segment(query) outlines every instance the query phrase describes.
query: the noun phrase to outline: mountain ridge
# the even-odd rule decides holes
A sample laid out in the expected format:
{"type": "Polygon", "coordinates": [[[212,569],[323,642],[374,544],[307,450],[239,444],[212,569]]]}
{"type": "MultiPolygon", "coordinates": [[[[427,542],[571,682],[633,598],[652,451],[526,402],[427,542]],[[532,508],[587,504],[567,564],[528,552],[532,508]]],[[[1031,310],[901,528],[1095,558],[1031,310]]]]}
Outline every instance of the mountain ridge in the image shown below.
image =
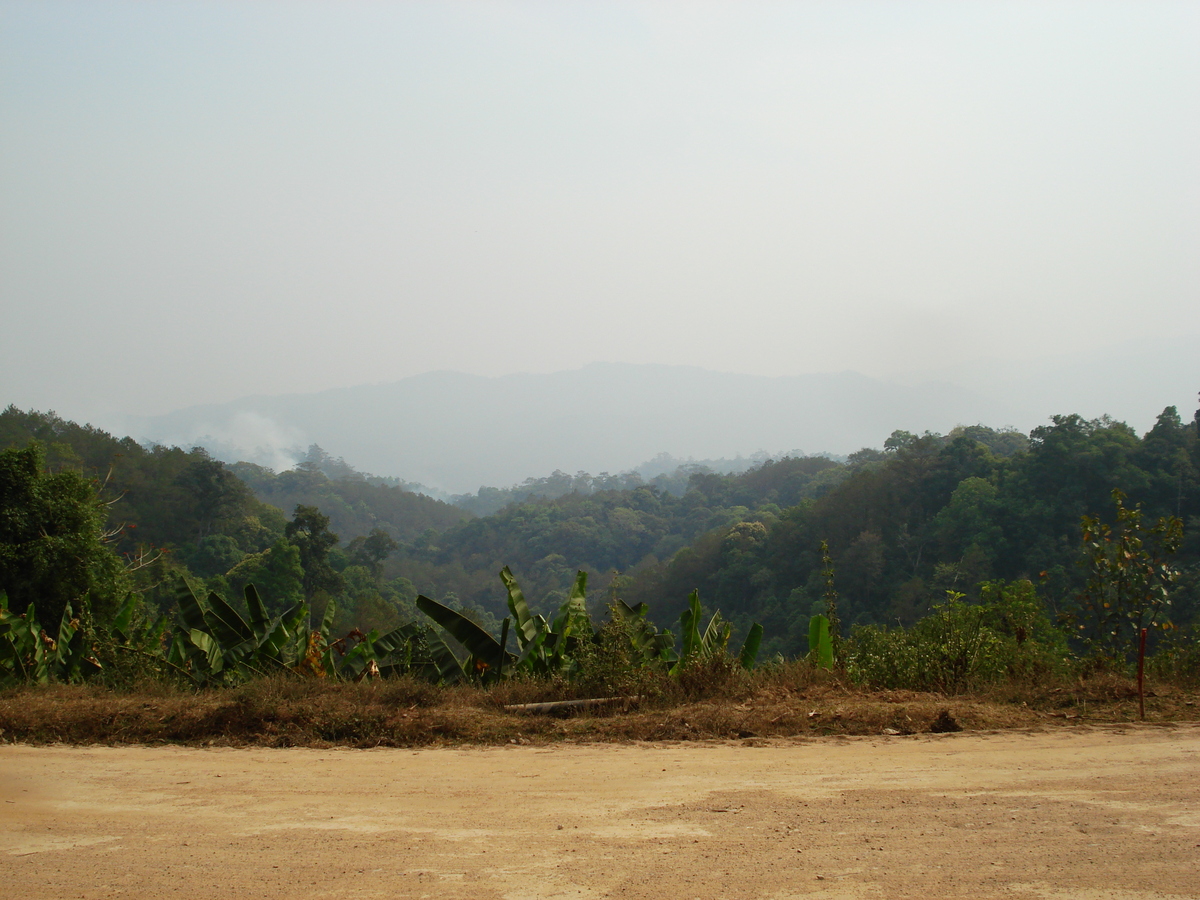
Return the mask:
{"type": "Polygon", "coordinates": [[[218,459],[244,459],[282,469],[295,462],[313,442],[344,458],[357,469],[417,482],[452,493],[472,492],[482,485],[505,486],[551,471],[625,472],[664,452],[680,458],[727,458],[802,448],[812,452],[848,453],[865,446],[879,446],[894,429],[946,431],[958,424],[1011,424],[1016,413],[1006,405],[943,381],[907,387],[853,372],[768,376],[718,372],[700,367],[600,362],[556,373],[483,376],[446,370],[424,373],[396,381],[277,396],[252,395],[227,403],[193,406],[164,415],[126,419],[126,430],[141,440],[207,447],[218,459]]]}

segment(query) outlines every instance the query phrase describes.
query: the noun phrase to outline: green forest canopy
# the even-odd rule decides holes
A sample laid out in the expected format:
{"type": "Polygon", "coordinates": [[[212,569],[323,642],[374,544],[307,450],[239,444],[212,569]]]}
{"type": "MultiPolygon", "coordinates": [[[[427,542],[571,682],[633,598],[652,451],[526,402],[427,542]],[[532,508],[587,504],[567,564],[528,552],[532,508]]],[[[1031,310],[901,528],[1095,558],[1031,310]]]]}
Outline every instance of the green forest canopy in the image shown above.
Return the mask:
{"type": "MultiPolygon", "coordinates": [[[[1200,418],[1185,422],[1168,407],[1144,436],[1113,420],[1061,415],[1027,435],[979,426],[961,427],[946,435],[894,432],[881,450],[863,449],[842,462],[821,457],[785,457],[732,476],[698,470],[648,485],[635,475],[556,475],[505,491],[482,491],[465,506],[502,508],[484,516],[357,472],[316,448],[297,469],[279,473],[243,462],[227,466],[199,449],[149,447],[47,414],[9,408],[0,414],[0,448],[39,454],[47,492],[89,490],[109,551],[124,563],[115,573],[164,610],[173,595],[164,588],[176,574],[224,593],[254,582],[273,609],[306,598],[318,608],[332,596],[339,607],[337,627],[389,627],[417,617],[416,591],[441,599],[490,627],[506,613],[496,571],[509,564],[538,612],[561,606],[579,568],[592,574],[594,605],[618,594],[630,603],[646,602],[658,621],[675,621],[696,587],[708,608],[720,608],[740,632],[755,620],[766,626],[762,652],[793,655],[805,649],[809,615],[823,609],[820,542],[826,540],[834,560],[843,624],[913,623],[950,589],[972,596],[985,581],[1031,579],[1052,614],[1084,586],[1086,574],[1079,564],[1081,516],[1112,517],[1112,489],[1118,488],[1150,518],[1174,514],[1187,524],[1176,561],[1183,574],[1173,593],[1175,623],[1192,624],[1200,610],[1200,418]]],[[[9,567],[7,591],[22,577],[9,567]]]]}

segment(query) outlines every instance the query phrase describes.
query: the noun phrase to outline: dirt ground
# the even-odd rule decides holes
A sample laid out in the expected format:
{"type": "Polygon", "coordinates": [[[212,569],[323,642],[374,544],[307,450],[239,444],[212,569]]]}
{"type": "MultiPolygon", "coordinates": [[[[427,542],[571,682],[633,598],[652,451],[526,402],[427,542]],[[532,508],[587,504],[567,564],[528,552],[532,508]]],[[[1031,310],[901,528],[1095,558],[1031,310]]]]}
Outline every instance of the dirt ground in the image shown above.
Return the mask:
{"type": "Polygon", "coordinates": [[[0,746],[0,896],[16,898],[509,898],[906,898],[1101,898],[1200,897],[1200,724],[1166,727],[1084,727],[1047,731],[690,744],[608,744],[412,750],[224,749],[0,746]]]}

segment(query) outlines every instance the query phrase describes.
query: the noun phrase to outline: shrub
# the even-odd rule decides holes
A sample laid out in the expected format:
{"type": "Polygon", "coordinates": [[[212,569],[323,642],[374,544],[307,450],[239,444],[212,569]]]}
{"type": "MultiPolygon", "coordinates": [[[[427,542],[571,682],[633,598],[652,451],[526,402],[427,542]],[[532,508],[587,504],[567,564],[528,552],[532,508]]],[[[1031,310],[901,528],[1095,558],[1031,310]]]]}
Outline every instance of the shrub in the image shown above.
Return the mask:
{"type": "Polygon", "coordinates": [[[983,607],[964,603],[961,594],[949,592],[946,602],[910,628],[878,626],[860,626],[853,628],[846,652],[846,669],[852,681],[876,688],[905,689],[954,693],[999,679],[1009,670],[1012,648],[1002,636],[985,625],[986,611],[983,607]]]}
{"type": "Polygon", "coordinates": [[[967,604],[962,593],[948,592],[946,602],[935,607],[934,612],[907,629],[882,626],[859,626],[854,629],[847,647],[846,670],[853,681],[875,688],[925,690],[954,693],[995,683],[1004,679],[1027,681],[1066,669],[1069,665],[1065,634],[1050,623],[1030,581],[992,582],[981,585],[981,601],[967,604]]]}
{"type": "Polygon", "coordinates": [[[697,655],[687,660],[675,673],[680,692],[686,700],[695,701],[727,697],[744,691],[749,683],[749,674],[736,657],[731,655],[722,647],[717,651],[703,656],[697,655]]]}
{"type": "Polygon", "coordinates": [[[597,630],[594,641],[581,643],[576,651],[577,668],[573,674],[572,681],[575,695],[582,697],[661,697],[666,689],[666,662],[655,658],[647,658],[637,645],[638,635],[633,632],[640,624],[619,615],[614,612],[597,630]]]}
{"type": "Polygon", "coordinates": [[[1200,686],[1200,626],[1194,625],[1186,629],[1169,629],[1162,637],[1157,652],[1147,660],[1147,671],[1153,676],[1185,686],[1200,686]]]}

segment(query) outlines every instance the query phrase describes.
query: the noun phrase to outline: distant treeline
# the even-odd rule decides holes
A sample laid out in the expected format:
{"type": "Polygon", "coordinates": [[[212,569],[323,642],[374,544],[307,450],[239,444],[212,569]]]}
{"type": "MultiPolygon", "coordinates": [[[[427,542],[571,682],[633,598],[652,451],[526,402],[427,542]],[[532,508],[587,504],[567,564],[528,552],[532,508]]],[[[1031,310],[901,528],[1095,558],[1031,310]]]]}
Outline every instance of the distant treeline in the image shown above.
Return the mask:
{"type": "MultiPolygon", "coordinates": [[[[483,486],[475,494],[461,494],[443,498],[479,516],[490,515],[513,503],[520,503],[539,498],[552,499],[574,493],[587,495],[603,491],[619,491],[651,486],[672,494],[681,495],[687,491],[692,475],[712,473],[742,473],[772,460],[770,455],[760,451],[748,457],[709,459],[683,459],[662,453],[632,470],[614,475],[604,472],[594,476],[581,470],[573,476],[558,470],[549,476],[540,478],[530,477],[520,484],[507,488],[483,486]]],[[[798,451],[780,455],[797,458],[805,455],[798,451]]],[[[819,455],[833,459],[828,454],[819,455]]]]}

